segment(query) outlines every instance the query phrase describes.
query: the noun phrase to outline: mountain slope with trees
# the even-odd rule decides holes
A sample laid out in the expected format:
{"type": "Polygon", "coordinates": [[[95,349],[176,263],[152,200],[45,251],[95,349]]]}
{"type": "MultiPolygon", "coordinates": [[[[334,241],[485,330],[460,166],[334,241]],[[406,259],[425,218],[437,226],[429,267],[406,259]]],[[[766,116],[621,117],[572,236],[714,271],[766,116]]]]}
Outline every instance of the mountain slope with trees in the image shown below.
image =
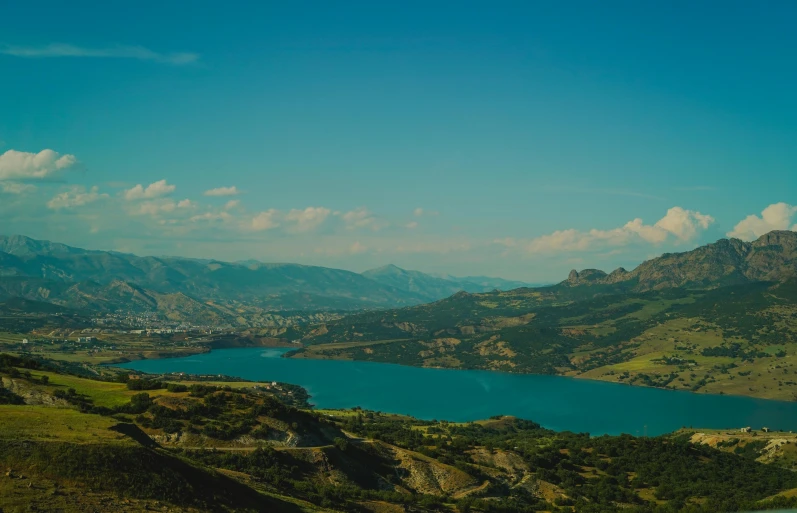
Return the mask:
{"type": "Polygon", "coordinates": [[[631,272],[619,270],[609,274],[595,270],[573,271],[567,280],[549,287],[472,294],[461,292],[435,303],[385,311],[363,312],[301,332],[304,345],[293,357],[350,358],[424,366],[561,374],[652,386],[785,399],[797,398],[797,380],[788,376],[797,371],[786,357],[797,354],[797,232],[772,232],[751,243],[727,239],[685,253],[668,254],[644,263],[631,272]],[[783,367],[776,372],[783,378],[772,380],[773,367],[783,367]]]}

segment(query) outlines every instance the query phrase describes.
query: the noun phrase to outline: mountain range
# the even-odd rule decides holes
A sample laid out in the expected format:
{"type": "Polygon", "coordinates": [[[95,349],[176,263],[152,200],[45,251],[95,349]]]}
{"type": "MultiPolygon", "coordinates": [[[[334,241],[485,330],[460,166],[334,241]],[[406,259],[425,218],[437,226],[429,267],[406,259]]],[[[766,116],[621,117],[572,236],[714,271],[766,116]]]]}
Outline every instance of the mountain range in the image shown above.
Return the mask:
{"type": "Polygon", "coordinates": [[[437,300],[461,290],[480,292],[497,288],[512,288],[523,283],[483,277],[478,283],[450,277],[442,278],[389,266],[359,274],[344,270],[286,263],[264,263],[252,260],[234,263],[211,260],[170,257],[143,257],[119,252],[88,250],[16,235],[8,237],[0,236],[0,298],[16,297],[99,311],[157,311],[175,319],[204,316],[209,319],[248,316],[261,311],[326,310],[348,310],[405,306],[437,300]]]}
{"type": "Polygon", "coordinates": [[[536,290],[536,297],[549,297],[556,301],[582,299],[603,294],[636,293],[679,287],[702,289],[764,281],[781,281],[797,276],[797,233],[789,231],[773,231],[752,242],[735,239],[723,239],[688,252],[667,254],[644,262],[630,272],[620,268],[609,273],[595,269],[574,270],[559,284],[545,287],[497,278],[434,275],[388,265],[359,274],[345,270],[286,263],[264,263],[253,260],[235,263],[190,258],[139,256],[119,252],[88,250],[22,236],[0,237],[0,299],[19,298],[102,312],[114,311],[157,312],[173,320],[204,319],[213,322],[234,319],[239,324],[270,311],[343,311],[398,308],[434,302],[458,293],[488,293],[494,290],[536,290]]]}

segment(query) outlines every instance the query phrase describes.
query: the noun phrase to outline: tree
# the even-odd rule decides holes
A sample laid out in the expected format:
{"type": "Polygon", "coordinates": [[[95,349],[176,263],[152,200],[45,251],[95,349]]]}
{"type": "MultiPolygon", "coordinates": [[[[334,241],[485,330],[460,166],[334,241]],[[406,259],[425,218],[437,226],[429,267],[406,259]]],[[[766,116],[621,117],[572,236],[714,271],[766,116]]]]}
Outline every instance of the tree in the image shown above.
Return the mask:
{"type": "Polygon", "coordinates": [[[340,437],[336,437],[333,442],[334,446],[340,450],[340,451],[345,452],[348,450],[349,446],[349,442],[347,439],[340,437]]]}

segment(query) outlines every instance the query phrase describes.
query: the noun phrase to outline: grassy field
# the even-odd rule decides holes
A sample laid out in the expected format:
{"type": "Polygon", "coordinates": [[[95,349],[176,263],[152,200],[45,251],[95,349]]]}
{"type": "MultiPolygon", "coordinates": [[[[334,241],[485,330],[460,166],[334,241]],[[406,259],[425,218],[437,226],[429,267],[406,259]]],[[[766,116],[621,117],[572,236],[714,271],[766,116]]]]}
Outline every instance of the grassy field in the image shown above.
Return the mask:
{"type": "MultiPolygon", "coordinates": [[[[128,403],[131,397],[142,391],[129,390],[124,383],[97,381],[68,375],[42,371],[30,371],[32,376],[39,381],[42,376],[48,376],[48,385],[35,385],[41,389],[46,389],[51,392],[57,389],[66,390],[73,387],[77,394],[89,397],[94,405],[111,408],[128,403]]],[[[247,388],[270,385],[270,383],[249,382],[241,381],[190,381],[173,381],[188,386],[196,384],[235,388],[247,388]]],[[[162,389],[145,391],[152,397],[168,396],[183,397],[188,393],[175,393],[162,389]]]]}
{"type": "MultiPolygon", "coordinates": [[[[585,372],[573,372],[569,374],[577,377],[643,385],[638,376],[645,375],[661,382],[673,373],[677,375],[666,387],[681,390],[691,390],[702,393],[714,393],[736,395],[749,395],[768,399],[793,400],[797,399],[797,359],[794,350],[788,345],[757,346],[757,349],[772,356],[744,361],[738,358],[701,355],[703,349],[721,346],[736,342],[745,345],[746,341],[725,336],[722,330],[698,325],[696,319],[675,319],[651,328],[629,342],[623,352],[626,361],[599,367],[585,372]],[[667,364],[664,360],[675,358],[683,360],[682,364],[667,364]],[[786,351],[786,356],[775,357],[781,351],[786,351]]],[[[574,358],[583,359],[596,351],[587,351],[573,355],[574,358]]]]}
{"type": "Polygon", "coordinates": [[[77,363],[85,363],[93,365],[111,364],[126,361],[148,359],[158,359],[166,357],[187,356],[207,352],[206,348],[153,348],[149,346],[142,347],[134,346],[123,348],[119,350],[112,350],[96,351],[88,349],[64,349],[43,345],[31,344],[29,348],[26,347],[24,352],[19,350],[19,346],[15,345],[9,348],[2,348],[4,343],[0,342],[0,352],[21,355],[27,353],[49,359],[77,363]]]}
{"type": "MultiPolygon", "coordinates": [[[[50,390],[59,389],[66,390],[73,387],[78,395],[88,396],[96,406],[113,407],[126,404],[137,391],[129,390],[125,384],[90,380],[73,376],[40,371],[31,371],[32,376],[38,379],[45,375],[50,379],[48,384],[39,386],[50,390]]],[[[158,395],[162,390],[149,391],[151,396],[158,395]]]]}
{"type": "Polygon", "coordinates": [[[330,354],[339,351],[343,351],[349,349],[394,343],[400,342],[404,342],[411,339],[389,339],[387,340],[361,342],[346,342],[332,343],[320,345],[313,345],[305,347],[303,351],[293,356],[293,358],[339,359],[350,359],[346,353],[330,354]]]}
{"type": "Polygon", "coordinates": [[[5,332],[0,331],[0,344],[9,343],[20,343],[27,336],[22,334],[5,332]]]}
{"type": "Polygon", "coordinates": [[[84,414],[74,409],[38,406],[20,406],[0,405],[0,440],[24,440],[61,441],[77,443],[132,443],[128,437],[108,429],[118,423],[114,419],[97,415],[84,414]]]}

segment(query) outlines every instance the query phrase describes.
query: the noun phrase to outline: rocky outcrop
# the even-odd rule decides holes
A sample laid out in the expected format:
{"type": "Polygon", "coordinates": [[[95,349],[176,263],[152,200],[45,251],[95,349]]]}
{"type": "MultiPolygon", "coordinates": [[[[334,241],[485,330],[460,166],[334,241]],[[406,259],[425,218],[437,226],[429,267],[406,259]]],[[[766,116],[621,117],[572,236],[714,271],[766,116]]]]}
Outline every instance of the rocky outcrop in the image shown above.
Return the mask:
{"type": "Polygon", "coordinates": [[[600,281],[606,278],[606,273],[597,269],[585,269],[580,272],[573,270],[569,274],[567,282],[575,285],[587,283],[591,283],[600,281]]]}
{"type": "Polygon", "coordinates": [[[612,284],[624,281],[629,278],[628,277],[629,272],[622,267],[620,267],[609,274],[605,279],[606,282],[612,284]]]}
{"type": "Polygon", "coordinates": [[[12,378],[2,377],[0,380],[2,387],[23,398],[26,405],[40,405],[47,406],[68,407],[69,403],[62,399],[57,398],[48,393],[37,389],[31,386],[25,380],[17,380],[12,378]]]}
{"type": "Polygon", "coordinates": [[[573,270],[571,270],[568,276],[567,281],[569,284],[574,284],[572,285],[578,284],[579,274],[574,268],[573,270]]]}

